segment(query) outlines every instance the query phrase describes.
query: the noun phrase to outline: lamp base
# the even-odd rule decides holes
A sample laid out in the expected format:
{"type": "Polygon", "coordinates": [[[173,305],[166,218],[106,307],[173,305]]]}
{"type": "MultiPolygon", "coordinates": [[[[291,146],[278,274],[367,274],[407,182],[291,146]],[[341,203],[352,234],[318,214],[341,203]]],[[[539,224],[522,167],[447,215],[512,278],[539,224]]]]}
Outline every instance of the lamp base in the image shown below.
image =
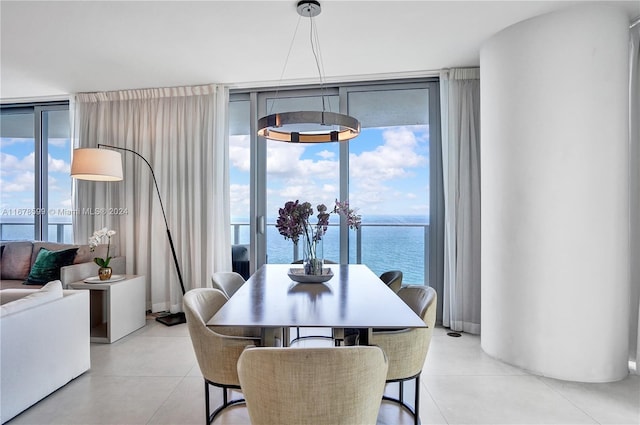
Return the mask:
{"type": "Polygon", "coordinates": [[[186,317],[184,312],[180,312],[178,313],[172,313],[158,317],[157,316],[155,320],[167,326],[172,326],[184,323],[186,323],[186,317]]]}

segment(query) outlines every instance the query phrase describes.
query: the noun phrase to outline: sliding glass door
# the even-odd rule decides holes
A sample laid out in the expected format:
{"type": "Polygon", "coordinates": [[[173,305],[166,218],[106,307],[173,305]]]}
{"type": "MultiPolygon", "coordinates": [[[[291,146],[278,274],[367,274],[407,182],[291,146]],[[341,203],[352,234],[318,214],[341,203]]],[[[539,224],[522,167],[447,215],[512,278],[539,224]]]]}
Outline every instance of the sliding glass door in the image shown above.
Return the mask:
{"type": "Polygon", "coordinates": [[[352,205],[360,207],[362,212],[362,225],[356,238],[350,238],[349,261],[366,264],[378,275],[387,270],[402,270],[404,283],[421,284],[428,282],[430,223],[430,170],[431,166],[430,145],[431,138],[429,112],[430,86],[422,84],[405,85],[363,86],[348,89],[347,94],[349,113],[361,120],[362,131],[360,136],[349,144],[349,197],[352,205]]]}
{"type": "Polygon", "coordinates": [[[279,209],[288,201],[310,202],[315,209],[320,202],[332,208],[336,199],[349,201],[362,217],[363,226],[357,231],[349,230],[336,214],[331,216],[329,229],[324,240],[324,258],[343,263],[364,263],[378,274],[386,270],[398,269],[403,271],[406,283],[425,284],[435,278],[430,265],[438,255],[439,214],[442,192],[438,109],[438,81],[425,79],[420,81],[344,85],[328,88],[281,89],[277,91],[249,91],[232,93],[230,105],[230,176],[232,223],[236,243],[251,243],[252,270],[265,263],[289,263],[301,257],[294,249],[293,244],[278,233],[275,224],[279,209]],[[326,110],[349,114],[361,120],[362,130],[361,135],[347,143],[299,144],[270,141],[256,136],[258,118],[276,112],[323,109],[322,99],[326,110]]]}

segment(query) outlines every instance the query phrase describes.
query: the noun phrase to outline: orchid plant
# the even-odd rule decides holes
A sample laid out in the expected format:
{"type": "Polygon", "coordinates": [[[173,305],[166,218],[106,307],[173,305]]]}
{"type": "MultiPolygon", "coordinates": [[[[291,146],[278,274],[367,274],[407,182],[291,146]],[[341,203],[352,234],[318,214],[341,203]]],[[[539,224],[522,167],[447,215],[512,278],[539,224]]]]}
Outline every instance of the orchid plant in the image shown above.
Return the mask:
{"type": "Polygon", "coordinates": [[[357,210],[350,208],[347,201],[339,201],[336,199],[334,208],[330,212],[325,204],[320,204],[316,207],[317,211],[317,223],[313,226],[310,221],[314,213],[312,206],[309,202],[300,203],[299,200],[286,202],[283,208],[279,208],[279,215],[276,223],[276,227],[281,235],[287,240],[290,239],[297,245],[301,236],[304,236],[304,244],[303,249],[305,254],[305,258],[309,259],[311,271],[305,270],[308,274],[317,274],[317,268],[321,268],[322,261],[318,260],[317,251],[317,245],[328,229],[330,214],[334,213],[346,217],[348,225],[350,229],[358,229],[361,223],[361,216],[357,214],[357,210]]]}
{"type": "Polygon", "coordinates": [[[96,248],[103,239],[103,238],[107,237],[108,240],[107,245],[107,251],[105,259],[97,257],[92,260],[100,267],[104,268],[108,267],[111,259],[109,252],[110,252],[110,245],[111,237],[117,233],[113,230],[108,230],[106,227],[95,231],[89,239],[90,252],[94,252],[96,248]]]}

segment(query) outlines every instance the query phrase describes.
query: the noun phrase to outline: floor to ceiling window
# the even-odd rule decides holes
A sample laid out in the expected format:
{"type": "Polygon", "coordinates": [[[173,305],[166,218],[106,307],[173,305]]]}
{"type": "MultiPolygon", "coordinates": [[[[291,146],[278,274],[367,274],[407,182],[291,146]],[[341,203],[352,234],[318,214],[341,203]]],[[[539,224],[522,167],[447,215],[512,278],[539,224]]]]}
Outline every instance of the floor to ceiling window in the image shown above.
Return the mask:
{"type": "Polygon", "coordinates": [[[5,240],[32,239],[72,243],[73,239],[72,228],[71,179],[69,173],[71,155],[69,109],[67,102],[55,103],[20,105],[3,105],[0,110],[0,177],[1,181],[0,198],[0,239],[5,240]]]}
{"type": "Polygon", "coordinates": [[[425,79],[420,81],[342,85],[338,87],[282,89],[275,91],[232,92],[230,106],[230,174],[232,225],[237,243],[252,243],[252,270],[265,263],[288,263],[300,257],[290,241],[284,239],[275,227],[278,210],[288,200],[308,201],[314,206],[322,202],[332,209],[335,199],[346,200],[362,214],[362,225],[359,231],[341,229],[339,217],[332,215],[329,228],[323,242],[324,258],[340,262],[367,264],[377,275],[389,269],[403,270],[405,284],[427,284],[434,276],[430,266],[438,246],[437,235],[439,199],[442,195],[440,173],[438,81],[425,79]],[[255,136],[257,118],[276,112],[300,110],[322,110],[323,96],[326,110],[347,113],[360,120],[363,130],[358,137],[346,143],[300,144],[269,141],[255,136]]]}
{"type": "Polygon", "coordinates": [[[417,284],[428,283],[429,261],[430,197],[430,165],[429,88],[422,85],[406,85],[397,85],[356,87],[348,90],[348,112],[360,120],[362,128],[361,135],[349,144],[349,197],[352,204],[361,208],[363,224],[356,238],[350,238],[349,261],[368,265],[378,275],[387,270],[402,270],[404,283],[417,284]]]}

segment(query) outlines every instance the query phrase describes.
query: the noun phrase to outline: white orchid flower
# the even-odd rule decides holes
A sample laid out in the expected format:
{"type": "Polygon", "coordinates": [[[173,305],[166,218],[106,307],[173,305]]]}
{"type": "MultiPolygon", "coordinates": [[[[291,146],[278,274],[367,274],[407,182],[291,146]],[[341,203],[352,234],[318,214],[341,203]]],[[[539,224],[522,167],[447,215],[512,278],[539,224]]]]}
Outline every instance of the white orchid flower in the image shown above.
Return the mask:
{"type": "Polygon", "coordinates": [[[90,252],[93,252],[98,245],[99,245],[101,241],[105,236],[109,238],[109,244],[107,248],[107,257],[109,252],[110,244],[110,240],[111,236],[115,235],[117,231],[110,230],[106,227],[95,231],[89,239],[90,252]]]}

